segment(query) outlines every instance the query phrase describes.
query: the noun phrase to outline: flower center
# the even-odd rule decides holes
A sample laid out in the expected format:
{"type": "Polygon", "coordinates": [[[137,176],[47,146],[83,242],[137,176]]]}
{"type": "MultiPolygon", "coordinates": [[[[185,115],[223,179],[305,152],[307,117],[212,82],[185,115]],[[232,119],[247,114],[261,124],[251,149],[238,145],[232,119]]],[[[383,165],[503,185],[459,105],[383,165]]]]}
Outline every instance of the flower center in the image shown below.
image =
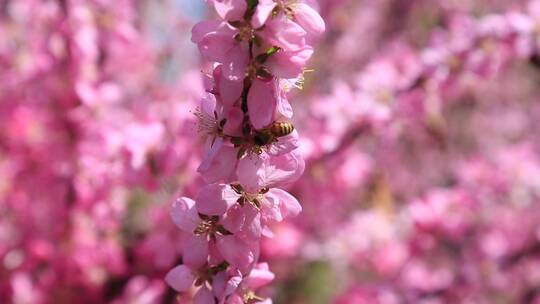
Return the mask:
{"type": "Polygon", "coordinates": [[[243,296],[243,302],[246,304],[248,304],[260,301],[264,301],[264,299],[256,295],[253,291],[249,290],[243,296]]]}
{"type": "Polygon", "coordinates": [[[247,203],[250,203],[258,209],[262,208],[261,207],[261,202],[263,202],[264,198],[264,194],[266,194],[269,190],[268,186],[261,189],[256,193],[252,193],[245,191],[241,185],[237,184],[230,185],[234,190],[237,193],[241,195],[242,196],[238,199],[238,203],[243,206],[247,203]]]}
{"type": "Polygon", "coordinates": [[[228,235],[233,234],[225,229],[219,222],[220,219],[219,216],[209,216],[202,214],[198,214],[202,221],[198,225],[194,230],[193,233],[197,236],[207,235],[213,238],[217,235],[228,235]]]}
{"type": "Polygon", "coordinates": [[[212,136],[218,135],[220,130],[219,125],[217,119],[217,114],[214,110],[214,115],[213,117],[198,107],[193,114],[198,118],[197,131],[203,135],[207,135],[212,136]]]}

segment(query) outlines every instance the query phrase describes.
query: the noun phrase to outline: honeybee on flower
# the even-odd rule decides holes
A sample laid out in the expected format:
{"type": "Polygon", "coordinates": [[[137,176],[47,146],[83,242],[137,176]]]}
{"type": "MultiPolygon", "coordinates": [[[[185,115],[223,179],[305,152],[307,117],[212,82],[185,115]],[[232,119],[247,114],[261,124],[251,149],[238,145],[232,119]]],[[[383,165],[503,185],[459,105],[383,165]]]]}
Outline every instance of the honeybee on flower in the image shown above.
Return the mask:
{"type": "Polygon", "coordinates": [[[273,155],[277,155],[289,152],[297,147],[298,135],[292,123],[277,121],[264,128],[259,130],[256,130],[246,138],[232,138],[231,141],[235,146],[239,148],[237,156],[239,160],[244,154],[260,154],[264,151],[273,155]]]}

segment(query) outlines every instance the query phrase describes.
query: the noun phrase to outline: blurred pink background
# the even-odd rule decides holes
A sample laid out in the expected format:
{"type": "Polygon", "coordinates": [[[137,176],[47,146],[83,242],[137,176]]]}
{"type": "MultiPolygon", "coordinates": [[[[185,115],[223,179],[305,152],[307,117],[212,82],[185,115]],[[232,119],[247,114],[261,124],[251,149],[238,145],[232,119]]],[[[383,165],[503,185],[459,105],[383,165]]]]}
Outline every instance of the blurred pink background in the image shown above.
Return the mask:
{"type": "MultiPolygon", "coordinates": [[[[299,217],[274,226],[275,238],[263,241],[262,256],[276,273],[276,280],[262,292],[279,304],[446,303],[540,303],[540,1],[406,0],[320,0],[317,6],[327,25],[327,33],[317,42],[303,87],[290,98],[295,111],[294,123],[302,138],[301,150],[308,163],[303,178],[287,189],[299,199],[304,210],[299,217]]],[[[0,303],[176,303],[177,295],[162,279],[184,252],[183,237],[169,219],[169,207],[176,195],[193,195],[202,182],[196,171],[202,151],[192,112],[204,91],[200,74],[201,62],[190,38],[193,23],[214,16],[203,0],[0,0],[0,303]]]]}

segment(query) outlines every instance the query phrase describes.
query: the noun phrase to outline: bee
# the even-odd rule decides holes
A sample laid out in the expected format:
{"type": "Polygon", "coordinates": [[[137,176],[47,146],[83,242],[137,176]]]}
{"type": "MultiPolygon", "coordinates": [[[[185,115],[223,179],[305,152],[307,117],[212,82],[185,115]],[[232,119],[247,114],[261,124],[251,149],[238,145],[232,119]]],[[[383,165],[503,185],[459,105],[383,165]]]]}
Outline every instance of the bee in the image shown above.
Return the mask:
{"type": "Polygon", "coordinates": [[[275,122],[267,127],[259,130],[254,131],[250,137],[250,140],[243,142],[239,138],[232,141],[235,145],[240,147],[237,157],[239,159],[246,153],[250,153],[261,154],[264,147],[278,140],[278,138],[286,136],[290,134],[294,131],[294,127],[291,123],[285,122],[275,122]]]}
{"type": "Polygon", "coordinates": [[[294,127],[291,123],[283,122],[274,122],[269,128],[271,133],[276,137],[281,137],[286,136],[290,134],[294,131],[294,127]]]}
{"type": "Polygon", "coordinates": [[[285,122],[274,122],[269,126],[261,130],[256,131],[256,133],[253,138],[255,145],[262,147],[274,142],[277,138],[286,136],[290,134],[294,131],[294,127],[291,123],[285,122]]]}

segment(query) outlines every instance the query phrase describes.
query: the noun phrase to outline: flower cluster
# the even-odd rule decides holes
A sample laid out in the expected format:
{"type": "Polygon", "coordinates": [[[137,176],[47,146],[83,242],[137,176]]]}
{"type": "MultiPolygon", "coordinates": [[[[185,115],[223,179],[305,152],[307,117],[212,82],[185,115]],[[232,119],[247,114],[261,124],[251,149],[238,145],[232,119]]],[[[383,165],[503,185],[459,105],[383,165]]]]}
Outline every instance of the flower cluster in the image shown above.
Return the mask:
{"type": "Polygon", "coordinates": [[[206,141],[206,151],[198,170],[206,183],[194,200],[184,197],[177,199],[171,209],[172,220],[187,236],[181,264],[170,271],[166,277],[167,282],[179,292],[189,291],[194,283],[199,289],[193,297],[194,303],[271,303],[255,293],[255,289],[271,281],[273,277],[266,264],[258,263],[261,236],[272,237],[272,225],[299,214],[302,208],[296,199],[283,189],[278,188],[294,182],[304,171],[305,163],[297,149],[299,145],[298,134],[291,122],[292,108],[287,98],[287,91],[296,86],[301,86],[306,64],[314,52],[309,42],[324,32],[325,24],[321,17],[312,7],[300,1],[248,0],[215,0],[211,3],[221,20],[204,21],[195,25],[192,32],[192,41],[196,43],[204,60],[212,63],[211,70],[205,76],[206,95],[194,113],[198,119],[197,129],[206,141]]]}
{"type": "MultiPolygon", "coordinates": [[[[282,260],[292,248],[302,249],[305,259],[329,265],[324,274],[329,280],[319,279],[331,286],[335,303],[446,303],[535,302],[540,299],[538,288],[538,232],[540,228],[537,213],[540,203],[538,199],[538,132],[531,132],[538,113],[538,90],[529,78],[537,78],[539,1],[531,1],[526,5],[501,13],[475,17],[463,12],[445,15],[445,24],[430,32],[427,46],[420,48],[405,42],[404,35],[378,52],[355,75],[337,70],[331,94],[313,94],[306,111],[310,113],[303,127],[309,148],[306,173],[292,190],[304,204],[305,213],[313,216],[298,219],[278,230],[279,240],[290,239],[283,245],[271,240],[265,241],[263,252],[274,257],[270,260],[275,270],[294,259],[282,260]]],[[[307,271],[296,280],[301,281],[318,274],[319,269],[307,263],[307,271]]],[[[294,277],[296,272],[285,272],[294,277]]]]}
{"type": "Polygon", "coordinates": [[[540,67],[540,0],[487,1],[317,0],[279,1],[189,0],[0,0],[0,281],[0,303],[26,304],[69,303],[269,303],[269,296],[277,303],[540,303],[540,67]],[[221,19],[197,24],[190,42],[192,26],[205,14],[217,14],[221,19]],[[317,39],[317,53],[311,46],[324,27],[318,14],[324,17],[327,33],[317,39]],[[169,270],[180,264],[168,277],[180,294],[163,280],[169,270]],[[317,73],[303,73],[307,58],[317,73]],[[177,193],[184,195],[173,204],[171,221],[170,198],[177,193]],[[294,99],[294,127],[287,98],[294,99]]]}
{"type": "MultiPolygon", "coordinates": [[[[186,70],[180,78],[163,82],[159,68],[161,62],[174,59],[177,45],[160,46],[146,31],[152,21],[141,16],[138,5],[131,1],[45,1],[22,0],[2,2],[0,6],[0,31],[4,40],[0,45],[0,185],[0,268],[0,303],[33,303],[112,302],[123,303],[137,297],[138,303],[154,303],[163,299],[167,289],[162,279],[163,272],[173,265],[176,255],[173,239],[174,225],[163,225],[162,216],[169,216],[164,204],[152,204],[164,200],[159,198],[160,192],[169,191],[161,185],[174,182],[177,171],[195,169],[198,156],[183,148],[198,143],[185,130],[193,120],[182,108],[194,105],[204,90],[198,72],[186,70]]],[[[171,35],[187,35],[190,27],[177,27],[171,35]]],[[[188,190],[194,178],[184,177],[182,186],[188,190]]],[[[172,15],[161,20],[189,22],[172,15]]],[[[147,0],[146,7],[156,9],[161,5],[147,0]]]]}

